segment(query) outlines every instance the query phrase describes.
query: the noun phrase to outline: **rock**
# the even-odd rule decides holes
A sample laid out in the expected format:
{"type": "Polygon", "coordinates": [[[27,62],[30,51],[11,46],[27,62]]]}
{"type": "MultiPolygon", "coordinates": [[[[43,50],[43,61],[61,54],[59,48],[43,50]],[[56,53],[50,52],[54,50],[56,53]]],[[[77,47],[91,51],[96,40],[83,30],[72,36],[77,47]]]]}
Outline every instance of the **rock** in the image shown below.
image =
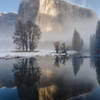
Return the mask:
{"type": "Polygon", "coordinates": [[[84,37],[84,39],[87,46],[89,43],[89,38],[90,34],[95,32],[98,19],[98,18],[97,14],[93,11],[89,9],[74,5],[69,3],[62,0],[27,0],[27,2],[25,1],[21,3],[18,16],[18,19],[25,23],[26,21],[30,20],[36,23],[40,28],[42,32],[41,41],[39,45],[39,48],[49,48],[53,48],[53,42],[56,41],[67,41],[67,44],[70,44],[69,40],[70,42],[71,40],[73,35],[73,31],[76,29],[80,32],[82,37],[84,37]],[[49,44],[49,47],[48,46],[49,44]]]}

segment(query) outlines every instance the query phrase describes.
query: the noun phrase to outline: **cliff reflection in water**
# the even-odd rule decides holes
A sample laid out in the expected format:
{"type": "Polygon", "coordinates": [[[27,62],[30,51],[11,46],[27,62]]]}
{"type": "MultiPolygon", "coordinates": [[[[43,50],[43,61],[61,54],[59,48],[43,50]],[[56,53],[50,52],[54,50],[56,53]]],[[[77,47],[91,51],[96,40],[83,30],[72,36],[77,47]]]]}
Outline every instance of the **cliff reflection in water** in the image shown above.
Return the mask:
{"type": "MultiPolygon", "coordinates": [[[[60,67],[54,67],[52,63],[51,63],[50,67],[48,63],[48,67],[47,69],[46,64],[42,65],[42,63],[38,63],[38,60],[35,58],[28,58],[17,60],[19,61],[14,64],[14,70],[15,82],[17,87],[18,93],[20,100],[65,100],[75,96],[82,95],[80,94],[86,93],[92,91],[93,87],[93,84],[89,82],[85,83],[81,83],[78,79],[78,81],[74,79],[73,78],[69,79],[70,75],[69,76],[63,75],[60,74],[62,73],[59,73],[65,71],[65,69],[68,69],[67,66],[68,68],[67,62],[70,62],[67,57],[63,56],[59,58],[59,57],[60,56],[56,57],[54,62],[55,62],[57,66],[61,63],[62,64],[64,65],[64,68],[60,67]],[[60,72],[58,71],[60,69],[60,72]],[[59,59],[61,60],[56,60],[59,59]],[[59,64],[57,64],[58,62],[59,64]]],[[[83,60],[78,58],[77,57],[76,55],[69,59],[72,59],[72,62],[74,73],[75,76],[78,73],[83,62],[83,60]]],[[[43,60],[45,59],[41,59],[39,60],[43,60]]],[[[67,70],[66,70],[66,71],[67,74],[67,70]]]]}

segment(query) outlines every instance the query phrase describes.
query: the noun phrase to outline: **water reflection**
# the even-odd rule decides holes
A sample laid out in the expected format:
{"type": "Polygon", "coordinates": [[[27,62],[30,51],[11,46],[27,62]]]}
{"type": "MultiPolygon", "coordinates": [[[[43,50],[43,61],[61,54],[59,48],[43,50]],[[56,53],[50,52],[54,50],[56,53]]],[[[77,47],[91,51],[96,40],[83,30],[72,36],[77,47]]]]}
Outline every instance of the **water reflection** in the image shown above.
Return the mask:
{"type": "Polygon", "coordinates": [[[64,66],[69,59],[70,58],[66,55],[62,55],[60,56],[56,56],[55,59],[54,65],[58,67],[60,67],[60,64],[64,64],[64,66]]]}
{"type": "Polygon", "coordinates": [[[78,71],[79,73],[80,68],[83,63],[83,59],[82,58],[78,58],[82,55],[80,54],[76,54],[72,56],[72,61],[73,67],[74,75],[77,75],[78,71]]]}
{"type": "MultiPolygon", "coordinates": [[[[27,59],[22,59],[18,61],[18,62],[14,64],[14,70],[15,82],[18,90],[18,94],[21,100],[65,100],[71,97],[77,96],[83,93],[86,93],[92,90],[93,84],[87,82],[86,84],[81,84],[79,81],[69,80],[64,76],[60,75],[60,72],[57,76],[55,71],[49,68],[48,70],[43,68],[42,71],[39,66],[40,66],[35,58],[25,58],[27,59]]],[[[74,55],[72,58],[73,67],[76,75],[79,70],[81,65],[83,61],[82,59],[77,58],[77,55],[74,55]]],[[[66,56],[59,56],[61,57],[56,57],[55,61],[60,64],[60,63],[64,65],[66,64],[67,58],[66,56]],[[58,59],[60,60],[57,60],[58,59]]],[[[65,68],[67,68],[66,65],[65,68]]]]}
{"type": "MultiPolygon", "coordinates": [[[[73,55],[72,57],[62,56],[51,57],[51,56],[42,57],[30,58],[24,58],[18,59],[11,63],[13,65],[13,71],[15,83],[15,85],[17,88],[13,90],[16,95],[17,92],[18,94],[19,95],[17,100],[66,100],[72,97],[81,95],[81,94],[90,92],[93,90],[97,83],[96,75],[93,73],[95,73],[95,69],[91,70],[87,60],[88,59],[84,60],[85,64],[84,62],[83,64],[83,59],[79,57],[82,55],[73,55]],[[88,77],[85,76],[89,75],[88,76],[88,77]],[[74,73],[73,71],[74,69],[74,73]],[[87,70],[84,70],[85,69],[87,70]],[[92,76],[93,75],[95,76],[92,76]]],[[[98,66],[99,66],[99,64],[95,65],[98,66]]],[[[1,95],[0,95],[1,98],[3,96],[1,95]]],[[[12,69],[12,68],[10,69],[11,71],[12,69]]],[[[1,90],[0,90],[1,92],[3,91],[1,90]]],[[[95,64],[95,59],[94,62],[95,64]]],[[[12,92],[12,89],[10,89],[11,90],[12,92]]],[[[8,100],[10,99],[5,99],[8,100]]],[[[12,87],[13,89],[13,86],[12,87]]]]}
{"type": "Polygon", "coordinates": [[[91,61],[93,62],[91,62],[96,71],[98,83],[100,84],[100,57],[93,56],[91,59],[93,59],[91,61]]]}
{"type": "MultiPolygon", "coordinates": [[[[76,76],[79,71],[81,66],[82,66],[83,62],[84,59],[79,57],[81,57],[81,54],[76,54],[72,56],[72,62],[74,74],[76,76]]],[[[66,62],[70,59],[71,61],[71,58],[65,55],[60,55],[62,56],[56,56],[55,59],[54,65],[58,67],[60,67],[60,64],[66,65],[66,62]]]]}
{"type": "Polygon", "coordinates": [[[37,62],[35,58],[29,58],[31,59],[25,58],[27,59],[23,59],[19,61],[15,64],[14,65],[14,71],[15,81],[18,91],[19,96],[21,100],[39,100],[39,96],[38,89],[40,77],[40,70],[38,66],[37,62]]]}

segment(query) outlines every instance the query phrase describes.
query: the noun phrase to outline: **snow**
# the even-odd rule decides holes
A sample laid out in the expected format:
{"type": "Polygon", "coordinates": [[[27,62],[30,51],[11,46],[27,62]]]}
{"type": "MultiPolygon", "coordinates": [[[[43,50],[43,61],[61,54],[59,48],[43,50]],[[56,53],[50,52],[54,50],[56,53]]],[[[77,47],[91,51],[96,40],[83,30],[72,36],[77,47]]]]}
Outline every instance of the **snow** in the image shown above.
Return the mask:
{"type": "Polygon", "coordinates": [[[4,12],[0,12],[0,16],[1,16],[8,13],[4,12]]]}
{"type": "MultiPolygon", "coordinates": [[[[11,58],[24,57],[29,57],[42,56],[49,56],[62,55],[66,55],[64,54],[56,54],[55,51],[50,50],[52,51],[44,50],[35,50],[40,52],[0,52],[0,58],[6,58],[10,59],[11,58]]],[[[76,53],[75,51],[68,51],[68,55],[72,55],[76,53]]]]}

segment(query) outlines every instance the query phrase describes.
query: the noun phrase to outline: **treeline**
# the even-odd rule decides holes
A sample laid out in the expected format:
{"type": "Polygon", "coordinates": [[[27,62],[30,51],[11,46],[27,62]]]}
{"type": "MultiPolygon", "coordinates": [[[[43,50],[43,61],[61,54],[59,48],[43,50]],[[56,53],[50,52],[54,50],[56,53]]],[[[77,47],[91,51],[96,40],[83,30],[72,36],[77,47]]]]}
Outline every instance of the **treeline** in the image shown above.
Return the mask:
{"type": "Polygon", "coordinates": [[[16,27],[16,32],[15,30],[14,35],[13,39],[14,37],[14,43],[16,44],[16,48],[19,50],[28,52],[26,51],[32,51],[36,48],[40,38],[41,32],[39,27],[34,23],[30,21],[25,22],[27,23],[23,23],[20,21],[18,21],[16,27]]]}
{"type": "MultiPolygon", "coordinates": [[[[32,21],[28,21],[25,23],[23,23],[19,20],[17,23],[16,27],[16,31],[14,33],[14,38],[13,36],[14,40],[14,44],[16,44],[16,48],[20,51],[27,51],[25,52],[29,51],[32,51],[37,47],[41,34],[40,28],[34,23],[32,21]]],[[[81,37],[79,32],[76,30],[75,29],[72,41],[72,43],[73,44],[69,45],[65,42],[62,42],[64,43],[57,41],[58,42],[54,42],[54,46],[56,53],[67,53],[67,50],[73,50],[79,52],[81,52],[82,48],[83,50],[84,43],[81,37]]]]}
{"type": "Polygon", "coordinates": [[[62,43],[58,41],[56,42],[54,42],[54,46],[56,53],[67,53],[67,50],[73,50],[79,52],[81,52],[84,46],[84,44],[83,40],[80,35],[80,33],[76,30],[75,30],[73,35],[72,44],[70,45],[67,44],[67,42],[64,42],[62,43]]]}
{"type": "Polygon", "coordinates": [[[90,39],[90,52],[93,56],[94,55],[100,54],[100,21],[98,21],[96,33],[91,36],[90,39]]]}
{"type": "Polygon", "coordinates": [[[66,50],[67,52],[67,47],[65,42],[61,43],[58,41],[59,42],[54,42],[54,45],[56,53],[67,53],[66,50]]]}

